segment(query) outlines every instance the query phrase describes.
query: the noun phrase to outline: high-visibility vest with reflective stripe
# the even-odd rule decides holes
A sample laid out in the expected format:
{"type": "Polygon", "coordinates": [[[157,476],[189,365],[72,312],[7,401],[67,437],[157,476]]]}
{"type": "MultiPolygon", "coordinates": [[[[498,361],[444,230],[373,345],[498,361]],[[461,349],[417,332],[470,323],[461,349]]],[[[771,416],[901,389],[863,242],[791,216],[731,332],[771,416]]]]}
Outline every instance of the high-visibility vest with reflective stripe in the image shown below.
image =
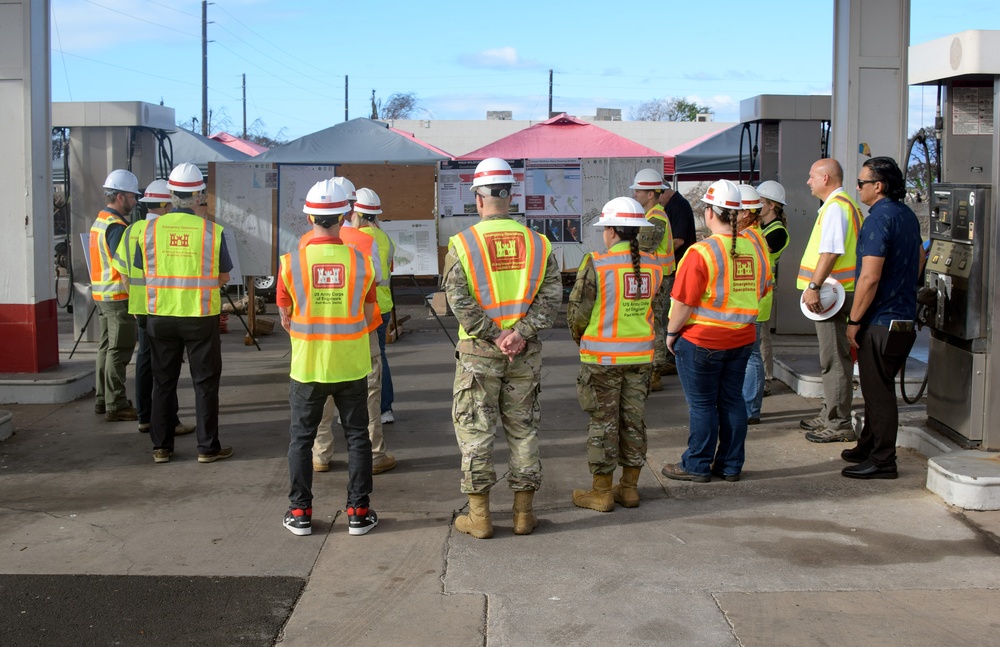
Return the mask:
{"type": "MultiPolygon", "coordinates": [[[[774,284],[776,285],[777,279],[777,262],[783,252],[790,244],[790,238],[787,234],[787,231],[781,220],[777,218],[763,228],[762,233],[774,284]],[[786,235],[784,245],[779,249],[772,252],[767,245],[766,238],[768,234],[778,229],[786,230],[786,235]]],[[[770,319],[773,306],[773,302],[774,290],[772,289],[760,300],[759,309],[758,321],[767,321],[770,319]]]]}
{"type": "Polygon", "coordinates": [[[657,219],[664,223],[665,229],[663,237],[655,252],[657,258],[660,262],[662,267],[663,275],[668,276],[674,273],[676,265],[672,232],[669,220],[662,206],[656,203],[646,214],[647,220],[657,219]]]}
{"type": "Polygon", "coordinates": [[[171,212],[157,218],[147,224],[142,241],[143,266],[146,279],[147,308],[150,315],[167,316],[194,317],[218,315],[220,311],[219,265],[223,227],[193,214],[178,212],[171,212]]]}
{"type": "Polygon", "coordinates": [[[376,242],[379,252],[379,259],[381,267],[381,279],[377,285],[377,296],[380,308],[383,313],[389,312],[394,306],[391,291],[391,269],[395,248],[394,244],[387,234],[379,228],[363,224],[360,231],[371,236],[376,242]]]}
{"type": "Polygon", "coordinates": [[[713,326],[736,330],[757,321],[759,301],[769,287],[771,279],[765,251],[755,237],[739,235],[735,238],[737,254],[735,260],[730,254],[731,236],[717,234],[691,246],[686,254],[697,253],[703,258],[708,271],[708,282],[700,304],[695,307],[686,324],[713,326]]]}
{"type": "Polygon", "coordinates": [[[652,364],[654,352],[654,339],[652,302],[662,282],[662,267],[657,258],[645,252],[641,253],[640,276],[636,277],[628,242],[619,242],[604,254],[591,254],[597,278],[596,299],[589,323],[580,340],[580,356],[583,363],[607,365],[652,364]]]}
{"type": "Polygon", "coordinates": [[[136,315],[148,315],[145,275],[144,270],[134,266],[135,252],[145,234],[148,220],[140,220],[127,227],[112,258],[112,265],[122,273],[128,275],[128,313],[136,315]]]}
{"type": "MultiPolygon", "coordinates": [[[[471,292],[485,312],[501,329],[509,329],[526,314],[545,277],[546,263],[551,250],[551,244],[548,239],[508,218],[482,221],[451,238],[449,244],[454,250],[465,272],[471,292]]],[[[460,324],[459,336],[462,340],[472,338],[460,324]]]]}
{"type": "Polygon", "coordinates": [[[112,266],[111,262],[113,251],[109,247],[106,234],[108,226],[114,224],[128,226],[121,216],[110,211],[102,210],[92,226],[89,233],[90,276],[92,289],[92,296],[95,301],[118,301],[128,299],[128,291],[120,272],[112,266]]]}
{"type": "Polygon", "coordinates": [[[355,380],[367,376],[372,369],[368,325],[364,311],[364,298],[374,281],[374,271],[370,261],[358,250],[346,245],[326,244],[312,244],[280,257],[280,278],[293,302],[289,330],[292,346],[290,377],[299,382],[335,383],[355,380]]]}
{"type": "MultiPolygon", "coordinates": [[[[362,252],[367,259],[374,260],[373,246],[375,248],[375,239],[359,230],[352,227],[341,227],[339,236],[343,243],[362,252]]],[[[381,309],[376,302],[372,321],[368,330],[375,331],[381,325],[381,309]]],[[[315,235],[311,229],[300,238],[299,249],[304,248],[315,235]]],[[[375,279],[378,280],[379,268],[375,267],[375,279]]]]}
{"type": "Polygon", "coordinates": [[[819,247],[822,234],[822,222],[832,204],[839,204],[847,213],[847,229],[844,241],[844,253],[838,257],[829,275],[842,284],[846,291],[853,291],[855,287],[856,257],[857,242],[862,220],[860,208],[850,196],[840,191],[824,204],[820,211],[802,258],[797,279],[797,287],[801,290],[806,289],[812,277],[819,259],[819,247]]]}

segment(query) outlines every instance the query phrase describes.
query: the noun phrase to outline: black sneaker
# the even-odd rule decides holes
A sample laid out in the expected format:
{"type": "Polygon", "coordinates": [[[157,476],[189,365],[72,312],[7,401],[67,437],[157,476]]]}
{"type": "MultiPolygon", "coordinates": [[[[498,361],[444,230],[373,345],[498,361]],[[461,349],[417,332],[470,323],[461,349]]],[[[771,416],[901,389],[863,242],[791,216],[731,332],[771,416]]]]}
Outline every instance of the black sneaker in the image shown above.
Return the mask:
{"type": "Polygon", "coordinates": [[[283,521],[283,526],[295,535],[304,536],[311,534],[311,508],[304,509],[291,509],[287,511],[283,521]]]}
{"type": "Polygon", "coordinates": [[[347,512],[349,524],[349,535],[362,535],[366,534],[378,524],[378,520],[376,512],[369,508],[361,508],[347,507],[347,512]]]}

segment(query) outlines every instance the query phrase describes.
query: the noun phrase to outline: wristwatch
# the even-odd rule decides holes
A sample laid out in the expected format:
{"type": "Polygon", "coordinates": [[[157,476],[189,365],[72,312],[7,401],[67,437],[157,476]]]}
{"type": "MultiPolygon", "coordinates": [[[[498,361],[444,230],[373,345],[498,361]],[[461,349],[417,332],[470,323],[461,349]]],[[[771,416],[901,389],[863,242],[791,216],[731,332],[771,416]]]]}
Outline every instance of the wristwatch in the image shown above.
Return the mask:
{"type": "Polygon", "coordinates": [[[808,287],[809,290],[819,290],[820,288],[821,287],[814,282],[809,282],[808,287]]]}

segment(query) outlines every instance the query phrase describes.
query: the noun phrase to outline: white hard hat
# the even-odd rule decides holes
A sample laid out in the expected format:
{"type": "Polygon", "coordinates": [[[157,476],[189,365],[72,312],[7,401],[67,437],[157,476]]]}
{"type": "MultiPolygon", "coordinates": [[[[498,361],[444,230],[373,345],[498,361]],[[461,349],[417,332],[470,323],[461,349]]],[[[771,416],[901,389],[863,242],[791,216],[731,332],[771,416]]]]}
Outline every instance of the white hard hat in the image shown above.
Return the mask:
{"type": "Polygon", "coordinates": [[[786,203],[786,197],[785,190],[781,184],[772,180],[766,180],[758,185],[756,190],[760,197],[785,205],[786,203]]]}
{"type": "Polygon", "coordinates": [[[357,191],[357,201],[354,206],[354,210],[359,213],[376,215],[382,213],[380,199],[376,192],[368,188],[362,188],[357,191]]]}
{"type": "Polygon", "coordinates": [[[357,200],[356,192],[354,184],[348,179],[342,176],[333,177],[331,181],[342,189],[348,200],[353,201],[357,200]]]}
{"type": "Polygon", "coordinates": [[[846,299],[845,291],[842,284],[831,277],[828,277],[819,290],[819,296],[821,308],[820,312],[813,312],[800,298],[800,307],[804,315],[808,318],[815,321],[822,321],[827,320],[837,313],[843,305],[846,299]]]}
{"type": "Polygon", "coordinates": [[[115,169],[107,177],[103,187],[105,189],[116,191],[132,193],[138,196],[141,195],[138,185],[138,181],[135,175],[126,170],[120,169],[115,169]]]}
{"type": "Polygon", "coordinates": [[[139,199],[139,202],[148,203],[163,203],[172,201],[168,186],[167,180],[161,179],[157,179],[150,183],[146,188],[142,198],[139,199]]]}
{"type": "Polygon", "coordinates": [[[762,208],[762,204],[758,193],[751,185],[745,184],[741,184],[737,186],[741,196],[741,210],[758,210],[762,208]]]}
{"type": "Polygon", "coordinates": [[[512,170],[508,163],[504,160],[499,158],[489,158],[480,162],[475,169],[472,186],[474,187],[502,184],[506,184],[511,185],[515,183],[515,178],[512,170]]]}
{"type": "Polygon", "coordinates": [[[600,217],[592,226],[599,227],[642,227],[653,226],[646,220],[645,210],[639,202],[630,197],[619,197],[611,200],[604,205],[600,217]]]}
{"type": "Polygon", "coordinates": [[[205,190],[206,186],[202,173],[193,163],[182,163],[173,169],[169,175],[168,186],[171,192],[176,193],[193,193],[205,190]]]}
{"type": "Polygon", "coordinates": [[[307,194],[305,203],[303,207],[303,213],[320,216],[325,215],[339,215],[351,211],[347,196],[342,188],[332,180],[322,180],[314,185],[307,194]]]}
{"type": "Polygon", "coordinates": [[[711,184],[701,201],[710,205],[726,209],[738,210],[742,202],[740,191],[734,183],[728,180],[719,180],[711,184]]]}
{"type": "Polygon", "coordinates": [[[663,181],[662,174],[655,169],[647,168],[639,171],[636,175],[632,184],[629,188],[635,190],[663,190],[667,188],[663,181]]]}

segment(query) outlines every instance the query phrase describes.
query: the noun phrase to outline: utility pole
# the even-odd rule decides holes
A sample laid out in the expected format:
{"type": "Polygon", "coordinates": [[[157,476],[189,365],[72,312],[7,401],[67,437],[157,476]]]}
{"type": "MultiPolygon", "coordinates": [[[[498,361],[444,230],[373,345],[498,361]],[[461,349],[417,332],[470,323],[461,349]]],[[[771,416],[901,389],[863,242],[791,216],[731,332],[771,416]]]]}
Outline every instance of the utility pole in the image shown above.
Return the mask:
{"type": "Polygon", "coordinates": [[[344,118],[344,122],[348,121],[348,75],[345,75],[345,95],[344,118]]]}
{"type": "Polygon", "coordinates": [[[549,71],[549,81],[548,104],[548,118],[552,118],[553,102],[553,71],[551,68],[549,71]]]}
{"type": "Polygon", "coordinates": [[[245,139],[247,138],[247,130],[246,107],[246,76],[244,72],[242,75],[242,97],[243,119],[243,129],[242,138],[245,139]]]}
{"type": "Polygon", "coordinates": [[[202,135],[208,137],[208,80],[207,23],[207,0],[203,0],[202,5],[202,135]]]}

